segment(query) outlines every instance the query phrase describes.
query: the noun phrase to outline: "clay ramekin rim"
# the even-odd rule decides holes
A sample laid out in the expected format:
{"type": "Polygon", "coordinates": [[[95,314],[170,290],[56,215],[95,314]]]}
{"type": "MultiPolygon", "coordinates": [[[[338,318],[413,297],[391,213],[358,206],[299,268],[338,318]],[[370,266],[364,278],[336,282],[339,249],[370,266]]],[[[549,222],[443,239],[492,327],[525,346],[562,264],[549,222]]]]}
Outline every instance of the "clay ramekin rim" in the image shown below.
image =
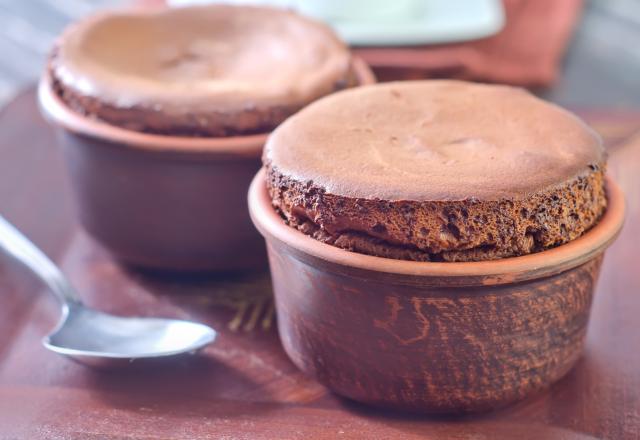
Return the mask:
{"type": "MultiPolygon", "coordinates": [[[[262,133],[243,136],[215,137],[192,137],[155,134],[133,131],[85,116],[70,109],[53,90],[51,76],[47,68],[39,81],[38,90],[38,99],[42,114],[51,122],[73,133],[99,139],[133,148],[149,151],[186,155],[193,154],[199,155],[206,154],[220,156],[245,157],[260,157],[265,142],[270,133],[262,133]]],[[[372,84],[376,82],[375,76],[365,62],[360,58],[353,56],[352,61],[354,71],[360,85],[372,84]]]]}
{"type": "Polygon", "coordinates": [[[267,241],[276,240],[304,254],[341,266],[345,266],[366,271],[407,276],[446,278],[468,278],[471,284],[491,285],[518,282],[549,276],[574,268],[601,254],[615,239],[623,226],[625,206],[623,194],[618,185],[607,175],[606,182],[608,205],[605,213],[596,226],[577,239],[563,245],[544,251],[523,256],[488,261],[472,262],[421,262],[391,259],[352,252],[320,242],[287,225],[273,207],[266,186],[265,171],[263,167],[252,180],[248,195],[249,210],[253,223],[267,241]]]}

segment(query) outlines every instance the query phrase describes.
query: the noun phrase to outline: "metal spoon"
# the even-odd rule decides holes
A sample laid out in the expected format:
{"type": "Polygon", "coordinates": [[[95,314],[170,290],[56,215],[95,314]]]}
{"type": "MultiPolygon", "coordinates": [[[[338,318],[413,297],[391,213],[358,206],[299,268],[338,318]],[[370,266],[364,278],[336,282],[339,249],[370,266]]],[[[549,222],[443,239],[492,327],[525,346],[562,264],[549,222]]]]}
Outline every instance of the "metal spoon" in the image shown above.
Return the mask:
{"type": "Polygon", "coordinates": [[[75,290],[56,265],[28,239],[4,218],[0,215],[0,247],[25,265],[44,282],[61,304],[61,319],[53,331],[43,339],[44,346],[57,353],[68,356],[87,364],[101,366],[141,359],[166,357],[193,352],[215,340],[216,331],[207,326],[189,321],[155,318],[133,317],[120,317],[96,311],[82,304],[75,290]]]}

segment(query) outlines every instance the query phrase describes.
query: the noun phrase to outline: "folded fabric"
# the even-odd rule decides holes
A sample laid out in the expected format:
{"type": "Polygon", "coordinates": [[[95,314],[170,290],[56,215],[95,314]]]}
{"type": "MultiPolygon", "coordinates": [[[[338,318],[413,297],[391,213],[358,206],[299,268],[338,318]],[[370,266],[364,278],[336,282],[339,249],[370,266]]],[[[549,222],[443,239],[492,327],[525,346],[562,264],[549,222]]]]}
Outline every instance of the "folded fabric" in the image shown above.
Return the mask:
{"type": "Polygon", "coordinates": [[[503,83],[532,87],[547,86],[554,82],[558,75],[560,62],[582,7],[582,0],[504,0],[506,23],[502,31],[489,38],[457,44],[430,46],[396,47],[360,47],[354,49],[355,53],[365,59],[374,69],[380,80],[431,78],[443,77],[503,83]]]}

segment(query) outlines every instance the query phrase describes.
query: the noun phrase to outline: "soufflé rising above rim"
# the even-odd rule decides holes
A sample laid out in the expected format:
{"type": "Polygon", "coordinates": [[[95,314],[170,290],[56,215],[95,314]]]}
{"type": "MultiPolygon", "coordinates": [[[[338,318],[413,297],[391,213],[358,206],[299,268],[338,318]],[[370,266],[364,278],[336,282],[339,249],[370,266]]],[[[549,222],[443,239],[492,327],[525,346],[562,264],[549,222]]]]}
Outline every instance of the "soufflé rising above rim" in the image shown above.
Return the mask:
{"type": "Polygon", "coordinates": [[[78,22],[63,33],[50,57],[49,70],[57,94],[74,111],[119,127],[149,133],[179,136],[220,137],[268,133],[286,118],[317,98],[358,83],[352,57],[347,47],[328,26],[288,11],[272,8],[224,5],[208,5],[154,10],[142,9],[103,13],[78,22]]]}
{"type": "Polygon", "coordinates": [[[479,261],[524,255],[552,248],[578,238],[596,224],[606,208],[605,187],[606,155],[599,136],[573,114],[517,88],[443,80],[388,83],[343,91],[315,102],[286,121],[273,132],[266,145],[263,159],[267,172],[267,187],[274,206],[289,225],[325,243],[351,251],[388,258],[419,261],[479,261]]]}

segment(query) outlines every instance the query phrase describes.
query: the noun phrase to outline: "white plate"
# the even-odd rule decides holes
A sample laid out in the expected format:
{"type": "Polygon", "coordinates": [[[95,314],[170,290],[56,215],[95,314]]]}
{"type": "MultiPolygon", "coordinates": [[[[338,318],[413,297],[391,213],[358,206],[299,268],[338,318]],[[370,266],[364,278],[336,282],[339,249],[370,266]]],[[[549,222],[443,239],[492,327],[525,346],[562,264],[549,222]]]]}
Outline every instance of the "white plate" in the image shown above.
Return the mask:
{"type": "Polygon", "coordinates": [[[343,17],[327,17],[325,12],[317,11],[302,0],[167,0],[171,6],[182,6],[192,4],[219,3],[242,4],[258,4],[297,9],[306,14],[328,22],[348,44],[362,46],[389,46],[439,44],[466,41],[488,37],[500,31],[505,23],[504,9],[500,0],[423,0],[413,15],[408,17],[395,16],[391,18],[376,17],[371,13],[367,19],[358,19],[343,17]]]}

